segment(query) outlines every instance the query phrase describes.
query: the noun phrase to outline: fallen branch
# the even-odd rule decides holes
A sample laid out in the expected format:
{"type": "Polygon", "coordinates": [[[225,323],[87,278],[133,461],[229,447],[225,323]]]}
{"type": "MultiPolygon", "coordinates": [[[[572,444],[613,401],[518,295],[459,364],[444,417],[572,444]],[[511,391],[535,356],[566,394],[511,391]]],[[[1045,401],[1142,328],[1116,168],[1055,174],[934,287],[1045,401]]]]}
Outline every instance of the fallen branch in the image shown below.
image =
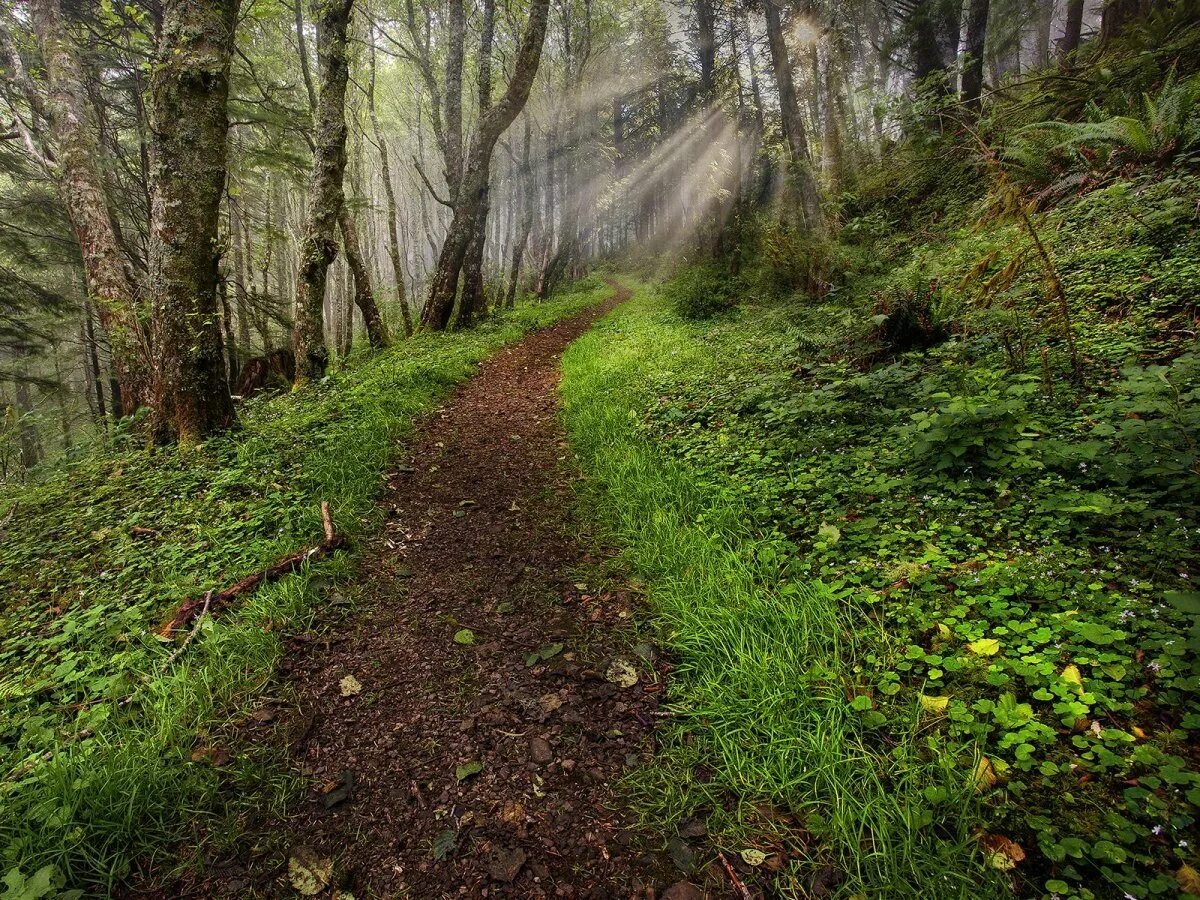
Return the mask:
{"type": "Polygon", "coordinates": [[[196,618],[193,627],[180,645],[171,655],[162,667],[163,671],[169,669],[174,662],[179,659],[188,646],[194,639],[200,628],[210,608],[213,593],[210,589],[205,595],[203,607],[196,618]]]}
{"type": "Polygon", "coordinates": [[[350,545],[347,537],[335,533],[328,502],[322,500],[321,511],[325,539],[316,546],[285,556],[264,570],[246,577],[228,588],[218,592],[208,592],[205,596],[185,601],[159,630],[158,635],[169,638],[178,630],[185,626],[204,611],[214,613],[238,598],[251,593],[264,583],[270,582],[300,570],[305,563],[321,559],[350,545]]]}
{"type": "Polygon", "coordinates": [[[718,851],[718,856],[731,882],[737,897],[741,900],[752,900],[753,896],[731,865],[723,852],[718,851]]]}

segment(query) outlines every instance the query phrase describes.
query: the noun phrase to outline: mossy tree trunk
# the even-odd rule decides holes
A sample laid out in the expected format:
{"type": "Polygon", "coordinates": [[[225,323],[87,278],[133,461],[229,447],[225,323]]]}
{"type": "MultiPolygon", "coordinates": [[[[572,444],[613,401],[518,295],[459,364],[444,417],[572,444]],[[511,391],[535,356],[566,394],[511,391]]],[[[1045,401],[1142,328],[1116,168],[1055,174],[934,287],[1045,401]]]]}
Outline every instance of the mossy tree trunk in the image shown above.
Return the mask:
{"type": "Polygon", "coordinates": [[[140,291],[122,249],[109,202],[103,172],[105,156],[87,94],[86,81],[78,47],[68,31],[59,0],[32,0],[30,6],[31,22],[38,41],[46,83],[44,99],[27,77],[15,47],[5,40],[6,61],[35,112],[48,122],[58,188],[81,251],[87,294],[108,337],[119,396],[114,398],[114,407],[123,415],[131,414],[146,401],[147,353],[138,326],[137,304],[140,291]]]}
{"type": "Polygon", "coordinates": [[[370,69],[367,95],[369,116],[380,157],[380,177],[386,198],[388,251],[395,285],[396,301],[400,308],[405,337],[411,336],[413,331],[412,319],[406,294],[402,258],[400,247],[397,206],[392,179],[389,153],[376,110],[375,99],[376,66],[374,26],[372,25],[369,53],[370,69]]]}
{"type": "Polygon", "coordinates": [[[293,344],[297,384],[321,377],[326,370],[329,353],[325,342],[323,308],[328,271],[337,253],[336,235],[344,202],[343,177],[346,164],[346,137],[345,100],[348,80],[347,37],[353,0],[315,0],[313,7],[317,30],[320,88],[314,123],[314,150],[307,219],[299,250],[299,264],[293,344]]]}
{"type": "Polygon", "coordinates": [[[781,122],[788,146],[789,176],[804,226],[817,233],[823,230],[819,194],[813,170],[806,129],[800,110],[792,74],[792,66],[785,42],[779,4],[780,0],[766,0],[764,7],[768,44],[780,99],[781,122]]]}
{"type": "Polygon", "coordinates": [[[981,99],[983,82],[984,57],[990,6],[990,0],[969,0],[966,19],[966,35],[965,50],[967,58],[962,71],[961,98],[965,104],[976,104],[981,99]]]}
{"type": "Polygon", "coordinates": [[[422,315],[422,324],[436,330],[444,330],[450,321],[457,292],[460,273],[475,226],[480,207],[486,200],[491,156],[498,139],[525,106],[539,66],[547,27],[549,0],[533,0],[510,83],[503,97],[480,117],[453,201],[453,217],[436,265],[429,298],[422,315]]]}
{"type": "Polygon", "coordinates": [[[163,4],[161,38],[150,80],[151,174],[150,286],[156,367],[155,390],[158,395],[157,421],[185,443],[198,441],[234,422],[234,408],[227,384],[221,332],[221,312],[217,295],[219,214],[226,176],[229,76],[238,8],[238,0],[167,0],[163,4]]]}
{"type": "Polygon", "coordinates": [[[353,282],[354,302],[361,314],[366,328],[370,346],[376,350],[386,348],[389,342],[383,319],[376,302],[365,260],[363,256],[355,222],[344,204],[340,216],[340,222],[346,259],[353,282]]]}

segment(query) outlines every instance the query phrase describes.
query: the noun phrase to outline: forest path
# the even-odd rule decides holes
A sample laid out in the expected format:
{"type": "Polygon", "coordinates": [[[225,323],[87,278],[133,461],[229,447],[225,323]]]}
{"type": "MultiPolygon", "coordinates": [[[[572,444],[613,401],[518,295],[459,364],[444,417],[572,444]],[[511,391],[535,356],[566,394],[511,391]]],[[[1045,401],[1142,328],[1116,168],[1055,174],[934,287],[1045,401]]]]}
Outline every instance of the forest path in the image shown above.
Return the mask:
{"type": "MultiPolygon", "coordinates": [[[[629,616],[629,596],[588,584],[589,552],[572,517],[572,469],[559,415],[559,359],[564,348],[630,292],[615,283],[612,298],[496,354],[412,435],[409,463],[390,477],[383,503],[389,512],[387,525],[361,561],[362,603],[328,644],[299,644],[288,662],[301,710],[291,751],[313,787],[297,817],[275,824],[290,848],[307,847],[335,861],[343,886],[360,896],[650,897],[670,881],[658,861],[635,848],[611,786],[650,749],[655,696],[640,684],[624,690],[603,676],[614,656],[628,655],[629,635],[620,626],[629,616]],[[351,675],[362,691],[345,698],[339,684],[351,675]],[[530,653],[548,657],[527,666],[530,653]]],[[[293,895],[277,868],[261,887],[271,894],[293,895]]]]}

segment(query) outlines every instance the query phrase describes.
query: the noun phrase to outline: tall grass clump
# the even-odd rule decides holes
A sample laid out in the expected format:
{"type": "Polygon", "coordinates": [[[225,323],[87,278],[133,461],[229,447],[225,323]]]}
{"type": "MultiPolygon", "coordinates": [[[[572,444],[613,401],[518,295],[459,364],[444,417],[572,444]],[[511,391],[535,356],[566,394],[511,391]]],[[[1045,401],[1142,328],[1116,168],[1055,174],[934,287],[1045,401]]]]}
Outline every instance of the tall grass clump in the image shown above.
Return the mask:
{"type": "Polygon", "coordinates": [[[647,582],[650,614],[659,638],[676,665],[670,681],[670,719],[661,756],[631,778],[631,787],[650,820],[665,830],[694,815],[707,816],[713,839],[736,851],[751,829],[765,830],[779,843],[805,846],[792,860],[785,882],[800,891],[826,866],[841,871],[846,895],[943,897],[986,896],[994,891],[970,853],[973,800],[970,756],[933,751],[923,737],[919,712],[913,709],[912,726],[896,746],[884,745],[859,726],[855,666],[858,655],[889,640],[874,620],[823,585],[797,577],[797,548],[778,531],[757,529],[746,509],[696,462],[671,458],[647,437],[641,422],[656,398],[655,382],[665,373],[713,377],[722,363],[701,338],[702,330],[673,315],[648,289],[571,346],[564,359],[565,417],[571,440],[596,491],[589,499],[636,573],[647,582]],[[928,810],[933,793],[946,798],[935,824],[928,810]]]}

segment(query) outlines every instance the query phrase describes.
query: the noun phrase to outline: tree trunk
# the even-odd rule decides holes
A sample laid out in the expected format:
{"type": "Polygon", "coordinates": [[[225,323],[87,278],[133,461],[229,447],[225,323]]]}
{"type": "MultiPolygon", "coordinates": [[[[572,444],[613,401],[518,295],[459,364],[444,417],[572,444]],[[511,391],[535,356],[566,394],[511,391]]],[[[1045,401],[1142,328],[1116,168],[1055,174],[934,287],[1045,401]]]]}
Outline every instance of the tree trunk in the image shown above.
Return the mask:
{"type": "Polygon", "coordinates": [[[372,290],[368,271],[362,253],[354,221],[344,204],[340,216],[340,223],[346,260],[353,281],[354,301],[362,316],[367,332],[369,345],[374,349],[378,350],[386,348],[389,342],[385,326],[372,290]]]}
{"type": "Polygon", "coordinates": [[[374,26],[372,26],[370,45],[370,75],[368,85],[368,111],[380,157],[380,175],[386,199],[388,228],[387,232],[389,255],[395,286],[396,301],[400,308],[405,337],[412,336],[413,324],[406,294],[397,219],[397,207],[392,180],[388,150],[376,112],[375,101],[375,84],[376,72],[374,26]]]}
{"type": "MultiPolygon", "coordinates": [[[[140,338],[137,318],[138,288],[123,252],[109,203],[103,174],[104,156],[87,95],[79,52],[68,32],[58,0],[33,0],[30,4],[31,22],[36,33],[47,83],[47,94],[43,102],[31,91],[30,102],[44,113],[50,125],[58,171],[58,186],[82,255],[87,294],[108,337],[119,394],[112,400],[122,416],[133,413],[146,399],[146,350],[140,338]]],[[[15,71],[22,72],[15,48],[6,47],[15,71]]]]}
{"type": "Polygon", "coordinates": [[[965,51],[967,58],[963,66],[961,98],[965,104],[975,104],[980,101],[982,93],[984,58],[990,4],[990,0],[969,0],[966,27],[966,44],[965,51]]]}
{"type": "MultiPolygon", "coordinates": [[[[468,326],[486,312],[486,299],[484,295],[483,259],[486,242],[486,232],[491,190],[485,187],[484,195],[476,211],[474,230],[464,263],[464,285],[460,306],[458,322],[460,326],[468,326]]],[[[479,56],[478,93],[478,107],[480,116],[484,116],[491,105],[492,77],[492,48],[495,24],[495,0],[484,0],[484,9],[479,56]]]]}
{"type": "Polygon", "coordinates": [[[480,206],[485,202],[491,154],[499,137],[521,111],[527,100],[540,62],[547,24],[549,0],[533,0],[510,83],[502,99],[480,117],[454,202],[453,215],[435,270],[429,298],[422,315],[422,324],[443,331],[449,323],[457,292],[459,276],[480,206]]]}
{"type": "Polygon", "coordinates": [[[1064,33],[1059,44],[1059,58],[1065,60],[1076,51],[1080,44],[1084,11],[1084,0],[1067,0],[1064,33]]]}
{"type": "Polygon", "coordinates": [[[531,122],[527,114],[524,121],[524,129],[520,173],[523,194],[518,231],[513,241],[510,274],[504,304],[506,308],[512,308],[515,304],[515,300],[523,257],[533,223],[536,201],[536,189],[530,160],[531,150],[531,122]]]}
{"type": "Polygon", "coordinates": [[[226,177],[229,77],[238,7],[238,0],[167,0],[163,4],[162,36],[150,81],[150,107],[152,138],[152,216],[150,242],[150,286],[157,363],[156,388],[160,398],[159,423],[170,428],[182,442],[192,443],[233,423],[234,409],[226,379],[217,295],[219,211],[226,177]]]}
{"type": "Polygon", "coordinates": [[[780,99],[781,120],[788,147],[790,177],[804,226],[815,232],[823,232],[819,195],[813,171],[806,131],[799,107],[792,75],[792,67],[784,39],[778,0],[767,0],[764,5],[768,42],[780,99]]]}
{"type": "Polygon", "coordinates": [[[346,162],[347,127],[345,113],[345,101],[348,79],[347,36],[353,0],[315,0],[314,9],[317,25],[320,89],[314,124],[314,149],[307,218],[299,250],[295,323],[293,337],[297,385],[321,377],[325,373],[329,355],[324,336],[324,299],[329,267],[338,254],[335,236],[344,202],[343,179],[346,162]]]}

